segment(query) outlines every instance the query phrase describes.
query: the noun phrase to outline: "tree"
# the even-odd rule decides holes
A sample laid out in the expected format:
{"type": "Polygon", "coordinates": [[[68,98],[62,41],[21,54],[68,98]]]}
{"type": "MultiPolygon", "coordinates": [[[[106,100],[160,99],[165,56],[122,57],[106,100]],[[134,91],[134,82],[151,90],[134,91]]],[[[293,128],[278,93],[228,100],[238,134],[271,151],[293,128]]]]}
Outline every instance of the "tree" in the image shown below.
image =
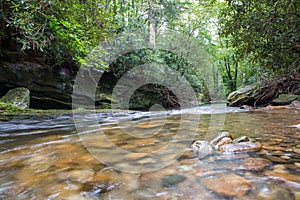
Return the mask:
{"type": "Polygon", "coordinates": [[[286,73],[299,72],[300,60],[300,1],[296,0],[292,0],[288,1],[284,0],[276,0],[272,1],[266,0],[259,1],[255,0],[226,0],[220,16],[219,25],[220,23],[221,36],[226,37],[232,37],[232,45],[234,48],[239,60],[246,58],[250,59],[254,62],[259,63],[261,70],[271,74],[276,73],[286,73]]]}

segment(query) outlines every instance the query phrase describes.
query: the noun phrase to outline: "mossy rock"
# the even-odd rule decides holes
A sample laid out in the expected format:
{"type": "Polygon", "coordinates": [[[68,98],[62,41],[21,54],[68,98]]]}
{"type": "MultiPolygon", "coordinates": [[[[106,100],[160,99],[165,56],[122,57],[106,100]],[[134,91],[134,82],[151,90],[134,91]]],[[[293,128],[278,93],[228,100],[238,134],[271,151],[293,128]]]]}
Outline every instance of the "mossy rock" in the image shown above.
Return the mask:
{"type": "Polygon", "coordinates": [[[300,95],[286,94],[281,94],[277,97],[279,98],[277,98],[272,101],[272,105],[286,105],[290,104],[295,100],[300,100],[300,95]]]}
{"type": "Polygon", "coordinates": [[[30,98],[30,91],[26,88],[16,88],[7,92],[7,94],[3,96],[0,100],[0,102],[7,103],[7,104],[11,104],[18,107],[23,110],[29,108],[30,98]]]}
{"type": "Polygon", "coordinates": [[[255,84],[245,86],[236,91],[233,92],[229,94],[227,98],[228,104],[228,106],[238,107],[242,105],[252,105],[255,100],[255,98],[258,94],[260,91],[260,87],[259,83],[255,83],[255,84]]]}

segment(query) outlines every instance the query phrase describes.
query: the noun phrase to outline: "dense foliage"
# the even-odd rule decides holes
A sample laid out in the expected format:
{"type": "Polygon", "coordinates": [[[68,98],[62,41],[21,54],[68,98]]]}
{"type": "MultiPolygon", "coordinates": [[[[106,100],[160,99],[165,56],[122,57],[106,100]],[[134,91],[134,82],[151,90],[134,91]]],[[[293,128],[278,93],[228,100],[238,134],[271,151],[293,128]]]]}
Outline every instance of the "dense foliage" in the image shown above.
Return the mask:
{"type": "Polygon", "coordinates": [[[99,43],[99,40],[104,38],[107,34],[110,21],[112,17],[109,12],[105,12],[103,5],[104,1],[100,0],[88,0],[84,1],[70,0],[66,1],[34,0],[6,0],[8,1],[1,1],[0,27],[1,31],[0,38],[2,45],[11,50],[15,50],[23,52],[31,52],[42,53],[45,57],[47,62],[53,65],[71,64],[80,63],[89,50],[99,43]]]}
{"type": "Polygon", "coordinates": [[[17,51],[29,57],[33,52],[35,56],[43,57],[43,61],[52,66],[77,66],[85,62],[86,55],[103,40],[108,40],[118,33],[138,28],[148,31],[150,43],[155,47],[155,39],[160,29],[170,29],[181,33],[194,40],[207,51],[211,62],[210,69],[213,74],[208,77],[201,69],[189,64],[182,56],[173,54],[167,51],[144,49],[136,50],[121,57],[109,66],[109,70],[114,73],[116,77],[121,77],[123,73],[137,65],[152,62],[168,65],[172,69],[177,71],[186,78],[201,97],[216,96],[213,92],[222,93],[220,86],[225,85],[226,94],[245,84],[253,83],[259,78],[281,73],[299,73],[300,59],[300,0],[276,0],[272,1],[264,0],[228,0],[224,1],[214,0],[166,0],[162,1],[154,0],[66,0],[7,0],[1,2],[0,25],[0,57],[6,60],[6,51],[17,51]]]}
{"type": "Polygon", "coordinates": [[[287,73],[291,73],[300,69],[300,1],[296,0],[275,0],[271,1],[267,0],[227,0],[220,14],[220,26],[221,36],[226,37],[231,37],[231,43],[234,48],[239,60],[243,58],[248,58],[260,65],[258,69],[262,69],[264,72],[287,73]]]}

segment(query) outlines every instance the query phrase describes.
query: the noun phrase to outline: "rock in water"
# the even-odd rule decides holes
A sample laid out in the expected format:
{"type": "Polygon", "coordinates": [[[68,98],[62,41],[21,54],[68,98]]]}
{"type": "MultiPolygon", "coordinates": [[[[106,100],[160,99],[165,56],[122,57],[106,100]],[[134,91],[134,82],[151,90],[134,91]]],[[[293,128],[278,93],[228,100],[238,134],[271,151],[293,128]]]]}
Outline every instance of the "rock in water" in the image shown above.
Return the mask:
{"type": "Polygon", "coordinates": [[[260,143],[256,142],[257,143],[251,142],[239,142],[241,143],[230,144],[226,144],[222,146],[219,148],[221,152],[232,152],[230,153],[238,152],[253,151],[257,151],[261,150],[262,146],[260,143]]]}
{"type": "Polygon", "coordinates": [[[7,94],[3,96],[0,100],[2,102],[7,103],[11,103],[15,105],[16,106],[20,107],[21,109],[25,109],[29,108],[30,98],[30,91],[26,88],[16,88],[7,92],[7,94]]]}
{"type": "Polygon", "coordinates": [[[248,158],[244,160],[241,164],[242,169],[252,171],[260,171],[264,169],[266,167],[271,165],[273,163],[269,160],[264,158],[248,158]]]}
{"type": "Polygon", "coordinates": [[[171,187],[177,185],[179,183],[184,181],[185,179],[186,181],[186,177],[182,175],[174,174],[170,175],[167,175],[163,177],[162,182],[163,187],[171,187]]]}
{"type": "Polygon", "coordinates": [[[277,97],[279,98],[274,99],[272,102],[273,105],[286,105],[291,104],[294,100],[298,100],[298,97],[300,100],[300,96],[299,95],[287,94],[281,94],[277,97]]]}
{"type": "Polygon", "coordinates": [[[192,145],[192,147],[194,151],[198,156],[199,158],[203,158],[213,153],[213,148],[210,144],[209,142],[205,141],[197,140],[199,141],[195,141],[192,145]]]}
{"type": "Polygon", "coordinates": [[[238,175],[234,174],[220,174],[218,177],[208,178],[203,181],[205,186],[210,190],[211,190],[221,195],[227,196],[231,196],[231,197],[235,196],[239,197],[242,196],[248,192],[250,188],[250,185],[248,181],[244,178],[238,175]]]}

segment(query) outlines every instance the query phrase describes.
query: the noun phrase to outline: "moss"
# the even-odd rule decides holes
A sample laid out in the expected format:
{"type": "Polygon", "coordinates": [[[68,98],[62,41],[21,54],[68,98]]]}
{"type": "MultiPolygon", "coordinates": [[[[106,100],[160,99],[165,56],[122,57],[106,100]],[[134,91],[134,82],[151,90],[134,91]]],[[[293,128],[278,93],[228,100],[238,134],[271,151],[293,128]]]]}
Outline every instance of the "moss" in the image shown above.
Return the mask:
{"type": "Polygon", "coordinates": [[[23,110],[19,107],[11,103],[8,103],[0,102],[0,112],[5,114],[9,114],[22,111],[23,110]]]}

